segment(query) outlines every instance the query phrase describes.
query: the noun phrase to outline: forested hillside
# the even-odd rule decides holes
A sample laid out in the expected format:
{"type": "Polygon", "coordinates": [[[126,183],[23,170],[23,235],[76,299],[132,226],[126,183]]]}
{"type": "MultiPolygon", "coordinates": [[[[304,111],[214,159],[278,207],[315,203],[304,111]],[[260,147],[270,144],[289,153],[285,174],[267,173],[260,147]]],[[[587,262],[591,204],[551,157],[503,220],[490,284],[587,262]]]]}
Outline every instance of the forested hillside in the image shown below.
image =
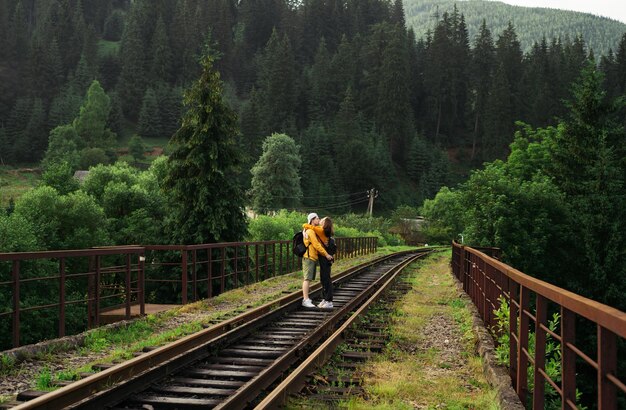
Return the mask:
{"type": "MultiPolygon", "coordinates": [[[[524,54],[515,23],[502,29],[487,22],[472,36],[461,9],[444,12],[432,22],[431,36],[424,37],[407,28],[402,0],[307,0],[300,2],[284,0],[136,0],[0,0],[0,159],[3,164],[49,166],[66,161],[72,170],[115,161],[121,148],[132,143],[141,154],[141,139],[169,139],[180,126],[182,94],[200,74],[199,55],[220,54],[214,63],[225,83],[224,95],[238,117],[240,159],[239,189],[251,191],[252,169],[262,155],[263,141],[273,133],[286,134],[299,146],[301,192],[289,206],[339,211],[365,210],[367,189],[378,189],[377,209],[390,210],[402,204],[417,206],[426,198],[432,198],[442,185],[451,185],[465,178],[470,168],[507,155],[517,119],[538,126],[555,125],[555,117],[565,114],[564,99],[570,98],[570,86],[591,54],[585,38],[535,39],[539,42],[524,54]]],[[[615,52],[601,58],[596,51],[596,61],[607,74],[605,86],[610,94],[622,94],[626,75],[626,36],[622,36],[615,52]]],[[[267,210],[283,206],[286,194],[277,193],[264,202],[267,210]]]]}
{"type": "Polygon", "coordinates": [[[470,38],[473,38],[478,32],[483,19],[485,19],[492,32],[499,33],[507,27],[508,23],[512,22],[517,31],[522,49],[527,53],[535,42],[540,42],[544,35],[548,40],[554,38],[573,39],[580,35],[596,55],[607,55],[611,48],[615,53],[621,37],[626,29],[626,24],[612,19],[579,12],[553,9],[549,8],[549,2],[545,3],[547,8],[514,6],[497,1],[473,0],[456,1],[452,0],[404,0],[408,26],[413,28],[418,37],[426,36],[427,32],[434,30],[435,25],[444,12],[452,13],[455,5],[460,13],[464,14],[470,38]]]}

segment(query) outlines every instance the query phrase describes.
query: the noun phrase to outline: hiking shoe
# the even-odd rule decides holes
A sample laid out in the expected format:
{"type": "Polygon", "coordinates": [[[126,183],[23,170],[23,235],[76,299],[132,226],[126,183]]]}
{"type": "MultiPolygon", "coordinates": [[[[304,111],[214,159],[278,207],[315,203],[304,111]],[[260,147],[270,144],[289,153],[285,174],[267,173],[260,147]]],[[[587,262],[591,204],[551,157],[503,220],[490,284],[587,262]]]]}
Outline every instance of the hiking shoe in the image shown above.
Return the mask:
{"type": "Polygon", "coordinates": [[[316,307],[315,306],[312,302],[311,299],[303,299],[302,304],[303,307],[312,308],[316,307]]]}

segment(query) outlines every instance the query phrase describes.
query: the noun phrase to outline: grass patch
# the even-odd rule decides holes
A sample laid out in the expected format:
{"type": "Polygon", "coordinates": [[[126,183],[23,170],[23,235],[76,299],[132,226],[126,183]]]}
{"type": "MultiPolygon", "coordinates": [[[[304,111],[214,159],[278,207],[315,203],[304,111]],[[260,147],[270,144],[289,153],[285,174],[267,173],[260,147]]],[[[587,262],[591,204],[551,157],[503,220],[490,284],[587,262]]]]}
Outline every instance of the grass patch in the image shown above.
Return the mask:
{"type": "Polygon", "coordinates": [[[0,166],[0,207],[7,208],[12,197],[15,201],[26,192],[37,186],[41,178],[40,173],[31,168],[16,169],[8,166],[0,166]]]}
{"type": "Polygon", "coordinates": [[[98,55],[101,57],[108,55],[114,54],[118,54],[121,42],[119,41],[111,41],[100,39],[98,43],[98,55]]]}
{"type": "Polygon", "coordinates": [[[385,354],[366,364],[364,370],[365,376],[364,385],[366,398],[355,397],[339,404],[339,408],[358,409],[411,409],[415,408],[478,409],[499,409],[496,390],[489,385],[482,372],[482,361],[474,350],[475,338],[472,329],[473,318],[464,301],[458,298],[458,292],[449,271],[450,252],[443,252],[409,267],[408,275],[412,288],[395,306],[395,312],[391,317],[391,341],[385,354]],[[449,343],[453,343],[454,353],[448,352],[449,343]],[[441,339],[433,341],[436,336],[441,339]]]}

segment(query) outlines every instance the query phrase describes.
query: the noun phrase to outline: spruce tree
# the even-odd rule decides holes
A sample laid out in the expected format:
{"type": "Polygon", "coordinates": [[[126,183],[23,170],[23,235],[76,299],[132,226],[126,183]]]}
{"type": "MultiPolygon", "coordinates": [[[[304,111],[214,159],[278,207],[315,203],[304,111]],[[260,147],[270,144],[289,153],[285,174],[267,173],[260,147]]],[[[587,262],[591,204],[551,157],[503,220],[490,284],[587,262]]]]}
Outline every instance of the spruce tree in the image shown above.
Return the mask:
{"type": "Polygon", "coordinates": [[[132,120],[137,120],[141,106],[141,102],[145,92],[146,84],[146,59],[145,52],[146,48],[144,43],[141,22],[141,8],[137,6],[133,6],[127,20],[120,48],[120,59],[122,66],[117,88],[122,104],[123,111],[126,117],[132,120]]]}
{"type": "Polygon", "coordinates": [[[512,119],[513,115],[514,105],[510,91],[511,88],[508,82],[506,73],[503,63],[498,68],[495,73],[493,82],[489,92],[485,117],[485,131],[483,135],[481,147],[483,161],[492,161],[498,158],[503,159],[506,154],[506,150],[513,137],[514,124],[512,119]]]}
{"type": "Polygon", "coordinates": [[[184,102],[186,109],[181,126],[172,139],[172,152],[168,160],[169,166],[164,181],[164,187],[170,198],[171,209],[168,224],[171,243],[186,244],[241,240],[247,229],[243,208],[244,204],[243,193],[236,183],[235,171],[240,162],[240,155],[235,145],[237,136],[236,117],[234,113],[224,102],[222,96],[222,84],[218,74],[213,68],[213,56],[208,52],[202,59],[202,75],[185,94],[184,102]]]}
{"type": "Polygon", "coordinates": [[[275,132],[286,132],[287,134],[295,132],[295,111],[297,70],[294,55],[287,35],[279,36],[278,32],[274,30],[261,57],[259,71],[258,89],[262,104],[264,124],[263,129],[264,133],[269,134],[275,132]]]}
{"type": "Polygon", "coordinates": [[[158,105],[154,90],[152,88],[148,88],[144,96],[138,122],[138,134],[146,138],[155,138],[162,135],[162,130],[161,119],[158,105]]]}
{"type": "Polygon", "coordinates": [[[170,82],[172,76],[171,72],[172,68],[172,55],[167,34],[165,24],[161,15],[159,16],[156,25],[152,39],[151,46],[151,78],[153,82],[155,81],[170,82]]]}
{"type": "Polygon", "coordinates": [[[320,121],[327,120],[335,112],[338,103],[336,100],[337,94],[333,87],[333,80],[331,70],[331,57],[326,46],[325,38],[321,38],[313,65],[310,70],[310,81],[311,89],[310,94],[309,117],[309,121],[320,121]]]}
{"type": "Polygon", "coordinates": [[[20,161],[32,163],[40,161],[47,147],[47,122],[46,113],[43,105],[43,101],[39,98],[33,98],[32,107],[30,111],[30,117],[27,123],[23,134],[20,139],[16,141],[16,145],[15,150],[17,154],[17,160],[20,161]]]}
{"type": "Polygon", "coordinates": [[[474,109],[474,118],[471,159],[475,159],[477,145],[482,137],[484,130],[484,122],[487,106],[488,93],[491,85],[494,69],[494,61],[495,49],[490,31],[486,25],[484,18],[475,41],[475,45],[472,53],[471,76],[474,87],[474,99],[473,103],[474,109]]]}
{"type": "Polygon", "coordinates": [[[84,141],[85,146],[92,148],[110,148],[114,143],[116,136],[107,127],[110,109],[110,99],[101,87],[98,81],[94,80],[88,90],[85,101],[81,107],[78,117],[73,121],[73,125],[80,138],[84,141]]]}
{"type": "Polygon", "coordinates": [[[574,291],[619,309],[626,307],[623,296],[626,291],[626,283],[623,279],[626,274],[623,246],[626,234],[626,166],[624,162],[626,150],[623,142],[626,134],[618,116],[619,110],[625,106],[623,100],[614,101],[606,98],[602,86],[602,74],[595,68],[595,62],[590,61],[573,88],[574,99],[568,103],[570,113],[561,124],[550,145],[550,161],[548,170],[554,181],[565,194],[570,211],[572,233],[570,242],[571,266],[569,282],[574,291]]]}

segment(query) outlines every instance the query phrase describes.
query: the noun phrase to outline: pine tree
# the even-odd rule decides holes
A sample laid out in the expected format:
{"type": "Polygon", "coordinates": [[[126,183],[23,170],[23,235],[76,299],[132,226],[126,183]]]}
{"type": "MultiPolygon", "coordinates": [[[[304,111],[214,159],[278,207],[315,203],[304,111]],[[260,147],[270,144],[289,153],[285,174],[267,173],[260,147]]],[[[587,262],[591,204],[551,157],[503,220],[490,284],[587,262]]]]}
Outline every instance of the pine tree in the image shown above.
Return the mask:
{"type": "Polygon", "coordinates": [[[124,119],[121,104],[119,97],[116,92],[109,93],[110,99],[110,108],[109,115],[107,119],[106,128],[110,129],[113,133],[117,135],[121,135],[123,130],[123,121],[124,119]]]}
{"type": "Polygon", "coordinates": [[[622,37],[620,42],[615,56],[616,70],[616,79],[618,79],[617,88],[618,86],[618,92],[622,94],[626,94],[626,32],[622,37]]]}
{"type": "Polygon", "coordinates": [[[590,61],[573,88],[574,99],[567,104],[571,112],[561,124],[550,145],[551,153],[549,172],[555,182],[565,194],[571,217],[570,226],[573,231],[571,238],[572,272],[579,272],[568,279],[572,289],[576,292],[619,309],[625,306],[623,295],[626,290],[626,283],[623,279],[626,274],[623,247],[626,230],[626,211],[623,205],[626,201],[626,166],[623,160],[626,156],[626,149],[623,143],[626,133],[617,116],[625,102],[607,100],[602,89],[603,75],[595,68],[595,62],[590,61]]]}
{"type": "Polygon", "coordinates": [[[171,81],[172,59],[172,55],[167,34],[165,24],[161,15],[159,16],[156,25],[152,39],[151,46],[151,75],[152,81],[161,81],[166,82],[171,81]]]}
{"type": "Polygon", "coordinates": [[[9,142],[5,127],[0,125],[0,165],[4,166],[8,164],[11,159],[12,161],[12,154],[13,148],[9,142]]]}
{"type": "Polygon", "coordinates": [[[512,123],[520,117],[520,109],[517,107],[521,107],[520,96],[519,83],[522,76],[522,60],[523,56],[520,43],[513,25],[510,21],[507,27],[498,37],[496,44],[496,63],[495,67],[501,67],[506,78],[506,83],[508,84],[510,97],[512,102],[511,110],[508,118],[502,120],[512,123]]]}
{"type": "Polygon", "coordinates": [[[79,114],[82,103],[82,97],[74,92],[74,87],[69,83],[54,99],[51,104],[48,116],[48,128],[52,129],[60,125],[70,124],[79,114]]]}
{"type": "Polygon", "coordinates": [[[409,67],[406,38],[406,34],[403,27],[390,27],[388,42],[382,53],[382,63],[380,67],[376,93],[377,97],[374,110],[374,117],[377,128],[388,145],[388,150],[392,158],[396,163],[403,164],[405,159],[407,143],[413,133],[412,112],[409,100],[409,90],[406,85],[409,81],[409,67]]]}
{"type": "Polygon", "coordinates": [[[78,117],[73,121],[73,125],[78,135],[84,142],[86,147],[95,148],[110,148],[114,142],[116,136],[107,127],[110,109],[110,99],[101,87],[98,81],[94,80],[88,90],[85,101],[81,107],[78,117]]]}
{"type": "Polygon", "coordinates": [[[501,64],[496,71],[492,85],[489,92],[485,117],[485,131],[481,143],[483,161],[491,161],[497,158],[501,159],[505,157],[507,147],[513,138],[513,116],[514,104],[512,101],[513,97],[510,92],[511,87],[508,83],[506,72],[503,64],[501,64]]]}
{"type": "Polygon", "coordinates": [[[244,203],[243,194],[237,185],[233,174],[240,161],[240,157],[235,145],[237,133],[235,113],[222,101],[222,86],[218,73],[213,70],[213,57],[208,53],[201,61],[203,70],[201,76],[185,94],[185,105],[187,110],[183,117],[182,126],[172,138],[173,150],[169,158],[168,173],[163,182],[171,201],[171,208],[169,224],[170,239],[171,243],[203,243],[221,241],[236,241],[241,239],[247,230],[243,208],[244,203]]]}
{"type": "Polygon", "coordinates": [[[425,140],[417,134],[413,139],[410,146],[407,162],[407,174],[416,185],[419,185],[421,179],[427,172],[430,164],[429,151],[433,148],[430,148],[425,140]]]}
{"type": "Polygon", "coordinates": [[[117,89],[125,116],[132,120],[136,120],[138,117],[142,99],[145,92],[146,84],[146,59],[145,52],[146,48],[143,41],[143,35],[140,23],[141,19],[141,7],[135,6],[131,8],[130,14],[127,20],[120,48],[120,59],[122,66],[117,89]]]}
{"type": "Polygon", "coordinates": [[[10,148],[4,155],[9,158],[5,161],[9,163],[14,163],[18,157],[23,157],[22,153],[18,151],[17,146],[24,144],[21,142],[25,137],[25,130],[30,118],[33,105],[32,98],[20,97],[17,100],[11,111],[6,123],[6,138],[7,144],[10,148]]]}
{"type": "Polygon", "coordinates": [[[180,87],[170,87],[163,83],[157,85],[155,92],[158,108],[160,120],[160,135],[162,136],[171,137],[180,126],[180,121],[182,109],[182,91],[180,87]]]}
{"type": "Polygon", "coordinates": [[[317,53],[316,52],[314,63],[310,70],[310,81],[311,89],[310,94],[309,117],[309,121],[322,121],[327,119],[336,111],[338,102],[336,100],[337,94],[335,90],[331,71],[331,56],[327,49],[325,41],[323,37],[320,41],[317,53]]]}
{"type": "Polygon", "coordinates": [[[484,120],[487,108],[488,93],[492,82],[494,67],[494,61],[495,49],[490,31],[486,25],[484,18],[476,38],[472,55],[471,76],[474,87],[474,120],[471,159],[475,159],[477,144],[482,137],[484,130],[484,120]]]}
{"type": "Polygon", "coordinates": [[[22,0],[19,0],[16,5],[10,23],[8,43],[10,49],[9,56],[10,61],[15,61],[20,68],[28,55],[29,45],[28,23],[22,0]]]}
{"type": "Polygon", "coordinates": [[[269,40],[262,56],[259,71],[258,90],[262,104],[264,124],[263,130],[266,135],[275,132],[284,132],[288,134],[293,134],[295,125],[296,79],[297,74],[295,60],[289,40],[286,35],[280,36],[275,29],[269,40]]]}
{"type": "Polygon", "coordinates": [[[138,134],[146,138],[155,138],[161,136],[163,131],[162,130],[161,120],[159,108],[154,90],[152,88],[148,88],[144,96],[138,122],[138,134]]]}
{"type": "Polygon", "coordinates": [[[32,107],[30,111],[30,117],[27,123],[22,136],[16,143],[15,151],[16,151],[17,160],[20,161],[32,163],[40,161],[47,147],[47,122],[46,113],[41,98],[33,98],[32,107]]]}

